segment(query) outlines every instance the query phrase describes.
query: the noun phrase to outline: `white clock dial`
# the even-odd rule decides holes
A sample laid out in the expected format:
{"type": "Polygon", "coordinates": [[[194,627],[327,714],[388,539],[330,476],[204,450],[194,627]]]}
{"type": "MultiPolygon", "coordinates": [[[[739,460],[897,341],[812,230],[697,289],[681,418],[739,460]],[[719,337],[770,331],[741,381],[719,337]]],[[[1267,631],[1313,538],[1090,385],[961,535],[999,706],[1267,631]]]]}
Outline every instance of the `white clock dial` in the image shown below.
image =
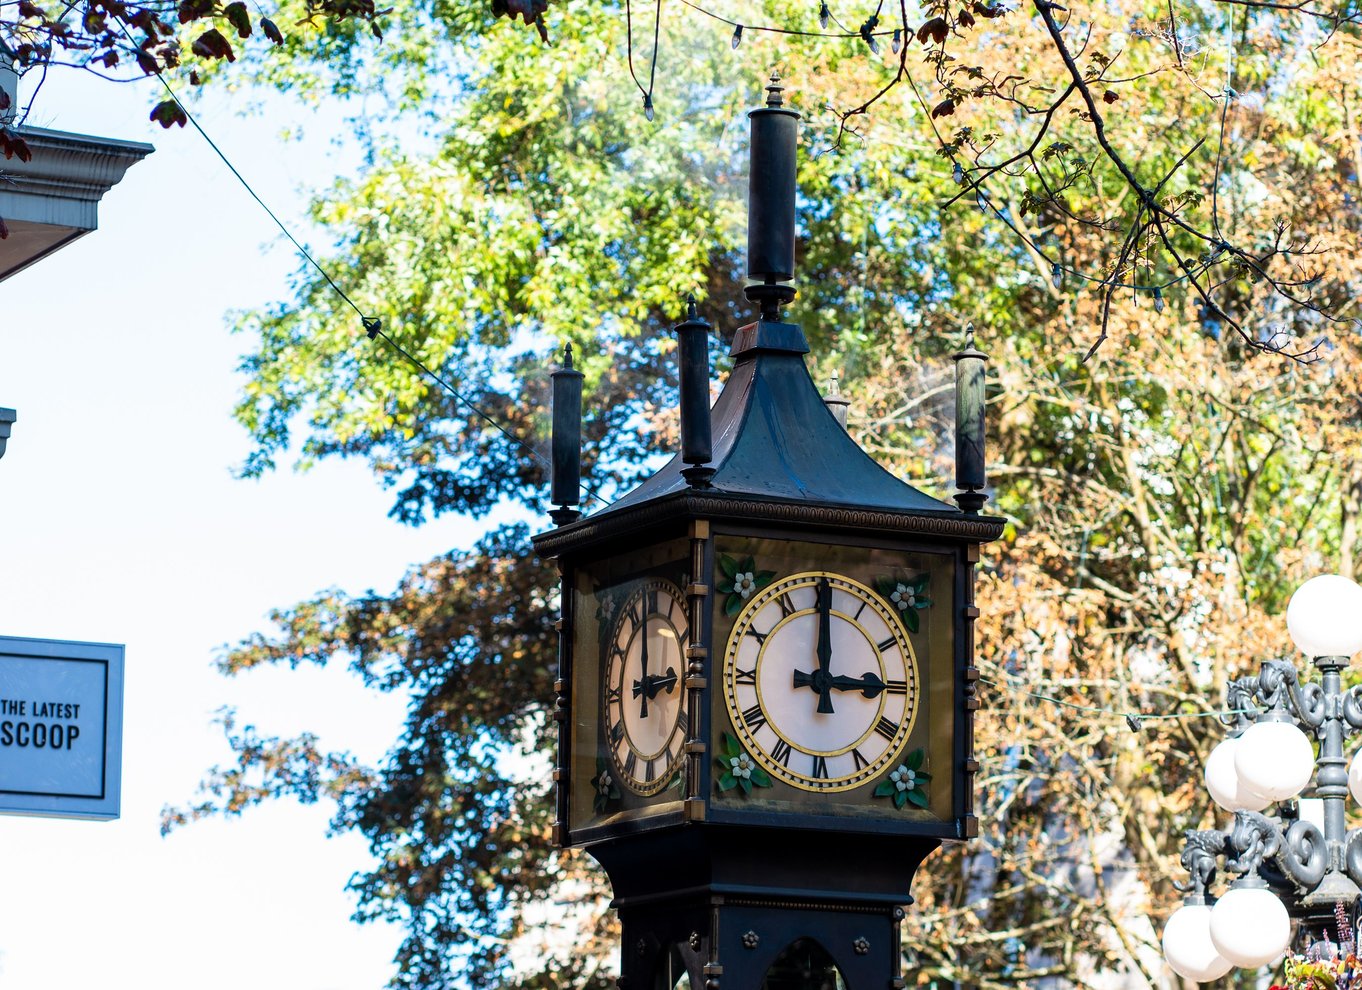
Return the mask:
{"type": "Polygon", "coordinates": [[[606,643],[604,717],[606,747],[621,784],[644,796],[660,792],[669,783],[680,763],[686,727],[685,648],[689,638],[683,593],[669,581],[648,578],[633,589],[615,614],[606,643]]]}
{"type": "Polygon", "coordinates": [[[723,678],[725,702],[735,733],[748,751],[772,776],[805,790],[842,791],[864,784],[885,770],[903,748],[912,729],[918,693],[917,665],[907,633],[893,608],[868,587],[852,579],[829,572],[803,572],[776,582],[754,594],[736,618],[726,651],[723,678]]]}

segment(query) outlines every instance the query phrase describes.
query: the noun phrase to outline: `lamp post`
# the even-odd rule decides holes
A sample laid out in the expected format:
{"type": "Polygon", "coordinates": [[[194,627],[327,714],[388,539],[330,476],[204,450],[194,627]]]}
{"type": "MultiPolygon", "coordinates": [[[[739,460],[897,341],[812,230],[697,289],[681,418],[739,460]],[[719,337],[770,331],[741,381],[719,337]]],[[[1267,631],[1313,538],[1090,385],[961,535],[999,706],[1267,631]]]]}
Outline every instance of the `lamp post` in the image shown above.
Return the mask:
{"type": "Polygon", "coordinates": [[[1228,692],[1228,714],[1221,717],[1232,733],[1211,752],[1205,767],[1206,784],[1214,803],[1235,816],[1227,830],[1187,831],[1181,862],[1191,875],[1184,903],[1170,918],[1163,935],[1164,956],[1176,974],[1201,983],[1219,978],[1235,967],[1256,968],[1275,960],[1290,947],[1294,917],[1301,942],[1326,937],[1340,904],[1355,925],[1362,886],[1362,829],[1347,829],[1344,804],[1349,791],[1362,804],[1362,752],[1348,765],[1344,741],[1362,731],[1362,685],[1344,691],[1340,674],[1362,648],[1362,587],[1345,577],[1324,574],[1305,583],[1292,595],[1286,622],[1295,645],[1313,661],[1320,679],[1308,683],[1294,664],[1281,658],[1263,663],[1258,674],[1231,682],[1228,692]],[[1223,857],[1223,868],[1235,877],[1218,900],[1211,893],[1223,857]]]}

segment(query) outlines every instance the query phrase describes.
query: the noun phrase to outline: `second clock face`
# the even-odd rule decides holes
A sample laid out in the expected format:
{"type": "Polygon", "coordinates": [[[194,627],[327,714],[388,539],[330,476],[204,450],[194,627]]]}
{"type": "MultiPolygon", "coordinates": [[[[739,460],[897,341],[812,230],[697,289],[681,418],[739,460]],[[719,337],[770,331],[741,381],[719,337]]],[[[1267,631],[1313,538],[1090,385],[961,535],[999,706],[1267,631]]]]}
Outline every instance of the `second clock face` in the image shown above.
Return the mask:
{"type": "Polygon", "coordinates": [[[851,578],[828,572],[807,572],[784,578],[752,594],[734,621],[723,664],[723,692],[731,724],[745,747],[770,775],[798,788],[816,791],[840,791],[861,786],[882,773],[902,750],[912,728],[919,688],[917,665],[906,631],[893,609],[872,590],[851,578]]]}
{"type": "Polygon", "coordinates": [[[631,590],[617,609],[604,646],[606,652],[603,683],[605,743],[619,782],[644,797],[660,792],[669,784],[681,761],[686,728],[685,649],[689,638],[682,592],[673,583],[660,579],[647,579],[631,590]]]}

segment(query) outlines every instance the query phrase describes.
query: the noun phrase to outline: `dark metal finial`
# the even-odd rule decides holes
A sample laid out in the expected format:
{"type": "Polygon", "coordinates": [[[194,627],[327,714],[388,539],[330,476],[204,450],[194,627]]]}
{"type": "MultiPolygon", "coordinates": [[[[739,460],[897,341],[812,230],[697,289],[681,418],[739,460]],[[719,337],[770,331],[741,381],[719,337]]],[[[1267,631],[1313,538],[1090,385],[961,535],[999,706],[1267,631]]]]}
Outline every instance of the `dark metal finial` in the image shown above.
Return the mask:
{"type": "Polygon", "coordinates": [[[766,103],[767,107],[780,107],[784,106],[782,97],[783,89],[779,84],[780,78],[777,71],[773,71],[770,77],[770,83],[766,86],[766,91],[768,95],[766,103]]]}
{"type": "Polygon", "coordinates": [[[576,507],[580,500],[582,385],[584,375],[573,368],[571,344],[566,344],[563,354],[563,367],[552,373],[551,501],[556,507],[549,515],[557,525],[564,525],[577,519],[580,514],[576,507]]]}
{"type": "Polygon", "coordinates": [[[694,295],[687,295],[687,319],[676,327],[680,376],[680,420],[682,443],[682,461],[688,465],[681,473],[692,487],[707,487],[716,470],[706,465],[712,460],[712,437],[709,398],[709,367],[708,344],[710,325],[698,317],[694,295]]]}
{"type": "Polygon", "coordinates": [[[772,73],[766,104],[749,112],[751,135],[749,181],[747,275],[760,284],[747,286],[744,291],[749,300],[758,303],[763,321],[778,322],[781,308],[795,297],[795,288],[787,283],[793,280],[795,271],[795,224],[798,112],[784,105],[778,74],[772,73]]]}
{"type": "Polygon", "coordinates": [[[971,323],[964,349],[953,356],[956,368],[956,416],[955,433],[956,455],[956,487],[961,490],[953,497],[962,510],[969,513],[979,513],[988,497],[983,491],[986,486],[985,424],[986,416],[986,355],[974,346],[973,327],[971,323]]]}

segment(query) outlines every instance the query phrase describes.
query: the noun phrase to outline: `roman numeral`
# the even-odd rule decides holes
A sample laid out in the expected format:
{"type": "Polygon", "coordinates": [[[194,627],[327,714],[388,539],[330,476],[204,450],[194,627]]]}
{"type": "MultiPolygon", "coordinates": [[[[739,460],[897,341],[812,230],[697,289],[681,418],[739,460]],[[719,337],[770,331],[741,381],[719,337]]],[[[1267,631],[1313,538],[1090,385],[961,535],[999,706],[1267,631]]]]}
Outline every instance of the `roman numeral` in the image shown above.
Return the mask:
{"type": "Polygon", "coordinates": [[[618,686],[608,688],[606,698],[607,704],[614,702],[620,702],[622,699],[622,689],[618,686]]]}
{"type": "Polygon", "coordinates": [[[759,631],[752,627],[749,627],[744,634],[755,639],[759,645],[764,644],[765,641],[769,633],[759,631]]]}
{"type": "Polygon", "coordinates": [[[652,782],[655,778],[654,763],[653,759],[646,760],[645,769],[645,782],[652,782]]]}
{"type": "Polygon", "coordinates": [[[855,769],[858,772],[868,767],[868,763],[858,749],[853,748],[851,752],[854,761],[855,769]]]}
{"type": "Polygon", "coordinates": [[[889,695],[907,695],[907,684],[906,680],[887,680],[885,690],[889,695]]]}
{"type": "Polygon", "coordinates": [[[745,710],[742,714],[742,719],[749,729],[754,732],[766,724],[766,717],[762,711],[760,703],[757,703],[745,710]]]}
{"type": "Polygon", "coordinates": [[[772,758],[787,766],[792,750],[791,745],[783,740],[778,740],[771,753],[772,758]]]}
{"type": "Polygon", "coordinates": [[[609,727],[609,737],[612,744],[618,743],[624,737],[624,728],[622,722],[616,722],[609,727]]]}
{"type": "Polygon", "coordinates": [[[829,779],[829,774],[826,756],[816,755],[813,758],[812,778],[817,779],[829,779]]]}
{"type": "Polygon", "coordinates": [[[857,610],[852,617],[853,620],[858,620],[861,615],[868,604],[868,600],[862,599],[860,604],[857,610]]]}
{"type": "Polygon", "coordinates": [[[656,589],[650,589],[645,594],[645,607],[647,613],[652,614],[659,612],[658,603],[658,593],[656,589]]]}
{"type": "Polygon", "coordinates": [[[791,597],[788,592],[778,596],[776,600],[781,609],[783,617],[787,617],[795,613],[797,610],[791,597]]]}
{"type": "Polygon", "coordinates": [[[886,739],[892,741],[895,737],[900,728],[899,724],[894,722],[886,717],[881,717],[875,727],[875,731],[880,735],[886,739]]]}
{"type": "Polygon", "coordinates": [[[748,670],[737,668],[735,674],[735,684],[740,685],[756,685],[756,673],[755,668],[748,670]]]}
{"type": "Polygon", "coordinates": [[[631,749],[625,759],[623,768],[626,775],[632,777],[636,775],[634,773],[637,762],[637,754],[631,749]]]}
{"type": "Polygon", "coordinates": [[[896,638],[891,635],[883,641],[877,644],[877,648],[881,654],[896,644],[896,638]]]}

